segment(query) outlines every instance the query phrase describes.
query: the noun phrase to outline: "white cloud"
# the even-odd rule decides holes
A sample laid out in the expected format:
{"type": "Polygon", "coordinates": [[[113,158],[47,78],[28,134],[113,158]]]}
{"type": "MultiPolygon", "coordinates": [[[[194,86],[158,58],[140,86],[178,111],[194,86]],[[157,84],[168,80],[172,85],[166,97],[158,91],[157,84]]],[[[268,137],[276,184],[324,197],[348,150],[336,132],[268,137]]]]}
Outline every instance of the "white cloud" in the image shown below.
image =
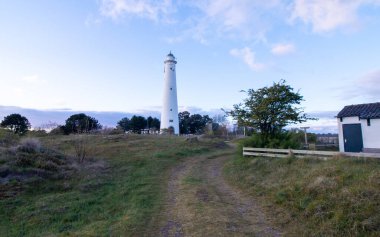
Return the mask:
{"type": "Polygon", "coordinates": [[[363,95],[367,97],[371,98],[377,101],[380,101],[380,70],[375,70],[368,73],[358,80],[355,84],[361,88],[363,95]]]}
{"type": "Polygon", "coordinates": [[[289,44],[277,44],[273,46],[271,50],[272,54],[277,55],[284,55],[292,53],[295,51],[295,48],[293,44],[287,43],[289,44]]]}
{"type": "Polygon", "coordinates": [[[25,95],[26,91],[22,88],[13,88],[13,94],[18,97],[21,97],[25,95]]]}
{"type": "Polygon", "coordinates": [[[317,33],[328,32],[346,26],[355,26],[358,22],[358,9],[362,6],[368,4],[379,4],[380,2],[379,0],[295,0],[292,6],[291,21],[300,20],[306,24],[311,24],[312,26],[313,32],[317,33]]]}
{"type": "Polygon", "coordinates": [[[31,76],[26,76],[22,78],[22,81],[32,84],[37,84],[43,82],[45,82],[41,79],[40,79],[39,75],[29,75],[31,76]]]}
{"type": "Polygon", "coordinates": [[[178,11],[181,15],[181,25],[178,27],[182,28],[180,33],[171,37],[167,37],[165,40],[171,43],[180,41],[191,38],[204,44],[207,44],[214,39],[225,38],[248,41],[262,42],[266,42],[266,32],[268,32],[272,25],[273,15],[277,16],[283,14],[285,19],[285,5],[279,0],[269,0],[265,1],[259,0],[184,0],[175,2],[178,11]]]}
{"type": "Polygon", "coordinates": [[[361,77],[353,81],[349,84],[343,87],[337,88],[341,90],[341,98],[346,100],[350,100],[359,98],[362,100],[370,102],[376,101],[380,101],[380,69],[374,70],[365,74],[361,77]]]}
{"type": "MultiPolygon", "coordinates": [[[[358,15],[359,7],[374,4],[380,4],[380,0],[291,0],[287,1],[275,0],[165,0],[158,1],[152,0],[100,0],[100,11],[101,15],[112,18],[116,20],[125,16],[134,16],[138,17],[166,23],[176,23],[173,29],[173,35],[164,38],[167,42],[172,43],[178,42],[191,38],[206,44],[213,39],[218,38],[230,38],[240,40],[262,42],[266,43],[266,35],[273,27],[290,19],[291,24],[297,21],[302,22],[307,25],[311,25],[313,32],[320,33],[332,31],[347,26],[357,26],[360,19],[358,15]]],[[[93,18],[89,18],[86,22],[92,22],[93,18]]],[[[95,23],[99,21],[95,17],[95,23]]]]}
{"type": "Polygon", "coordinates": [[[245,47],[241,49],[232,49],[230,50],[230,54],[235,57],[242,59],[252,70],[256,71],[260,70],[264,68],[264,64],[263,64],[256,62],[255,55],[253,51],[248,47],[245,47]]]}
{"type": "Polygon", "coordinates": [[[86,18],[84,23],[86,27],[100,25],[102,23],[102,19],[98,16],[92,15],[94,14],[89,14],[86,18]]]}
{"type": "Polygon", "coordinates": [[[150,0],[102,0],[101,3],[100,11],[102,15],[116,19],[125,15],[134,15],[156,21],[164,19],[169,12],[173,6],[171,0],[156,1],[150,0]]]}

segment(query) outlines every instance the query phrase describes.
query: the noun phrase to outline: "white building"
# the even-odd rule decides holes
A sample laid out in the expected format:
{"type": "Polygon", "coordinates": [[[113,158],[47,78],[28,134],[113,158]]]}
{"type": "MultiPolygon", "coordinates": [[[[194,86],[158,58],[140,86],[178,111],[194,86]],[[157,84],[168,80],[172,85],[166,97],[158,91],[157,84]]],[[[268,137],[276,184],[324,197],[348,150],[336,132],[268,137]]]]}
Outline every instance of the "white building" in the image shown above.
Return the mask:
{"type": "Polygon", "coordinates": [[[346,106],[337,114],[339,133],[339,146],[341,152],[380,152],[380,102],[376,103],[362,104],[346,106]]]}
{"type": "Polygon", "coordinates": [[[177,62],[173,54],[170,52],[166,57],[164,64],[164,85],[163,104],[161,116],[161,132],[164,129],[170,129],[170,128],[174,129],[174,134],[179,134],[179,130],[178,107],[177,97],[176,76],[176,64],[177,62]]]}

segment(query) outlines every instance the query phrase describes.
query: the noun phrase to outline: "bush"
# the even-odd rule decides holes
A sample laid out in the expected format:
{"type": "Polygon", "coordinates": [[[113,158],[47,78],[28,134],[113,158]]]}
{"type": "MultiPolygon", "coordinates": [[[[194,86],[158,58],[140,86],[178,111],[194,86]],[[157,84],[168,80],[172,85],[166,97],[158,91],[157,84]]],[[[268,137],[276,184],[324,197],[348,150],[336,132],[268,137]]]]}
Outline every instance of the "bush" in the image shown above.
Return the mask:
{"type": "Polygon", "coordinates": [[[32,130],[28,132],[28,136],[35,137],[42,137],[47,136],[47,132],[44,130],[32,130]]]}
{"type": "Polygon", "coordinates": [[[17,154],[16,159],[16,166],[23,167],[33,167],[35,163],[36,160],[34,156],[32,155],[20,153],[21,154],[17,154]]]}
{"type": "Polygon", "coordinates": [[[123,129],[119,128],[110,128],[104,127],[106,128],[101,129],[100,132],[103,135],[116,135],[123,134],[125,133],[123,129]]]}
{"type": "Polygon", "coordinates": [[[241,141],[241,145],[245,147],[269,148],[288,149],[298,149],[302,148],[302,144],[299,140],[299,136],[295,132],[286,131],[273,137],[268,139],[268,141],[265,141],[261,135],[257,133],[248,138],[241,141]]]}
{"type": "Polygon", "coordinates": [[[22,139],[19,146],[18,145],[18,150],[24,152],[31,153],[35,153],[40,151],[41,149],[41,144],[39,140],[35,138],[25,138],[23,139],[22,139]]]}
{"type": "Polygon", "coordinates": [[[17,144],[18,140],[19,140],[19,136],[15,134],[11,131],[6,129],[1,129],[0,127],[0,146],[6,146],[4,147],[11,146],[17,144]]]}
{"type": "Polygon", "coordinates": [[[38,168],[50,171],[56,171],[58,170],[58,166],[55,162],[48,160],[47,161],[45,160],[40,159],[37,163],[37,165],[36,165],[38,168]]]}
{"type": "Polygon", "coordinates": [[[76,156],[77,157],[79,162],[82,163],[92,152],[92,147],[90,144],[89,136],[87,135],[76,135],[75,139],[72,140],[76,156]]]}
{"type": "Polygon", "coordinates": [[[49,132],[49,135],[64,135],[69,134],[66,131],[64,126],[59,126],[53,129],[49,132]]]}

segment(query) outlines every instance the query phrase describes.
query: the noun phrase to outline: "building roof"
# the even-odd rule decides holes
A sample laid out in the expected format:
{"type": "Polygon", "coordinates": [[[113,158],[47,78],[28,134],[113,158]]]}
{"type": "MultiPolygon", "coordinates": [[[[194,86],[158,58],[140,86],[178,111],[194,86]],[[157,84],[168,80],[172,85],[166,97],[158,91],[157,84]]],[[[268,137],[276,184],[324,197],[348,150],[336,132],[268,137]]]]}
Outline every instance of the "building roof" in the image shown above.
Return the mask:
{"type": "Polygon", "coordinates": [[[338,114],[337,116],[338,118],[347,117],[353,117],[357,116],[362,119],[365,119],[380,118],[380,102],[376,102],[378,103],[374,103],[362,104],[345,106],[338,114]]]}

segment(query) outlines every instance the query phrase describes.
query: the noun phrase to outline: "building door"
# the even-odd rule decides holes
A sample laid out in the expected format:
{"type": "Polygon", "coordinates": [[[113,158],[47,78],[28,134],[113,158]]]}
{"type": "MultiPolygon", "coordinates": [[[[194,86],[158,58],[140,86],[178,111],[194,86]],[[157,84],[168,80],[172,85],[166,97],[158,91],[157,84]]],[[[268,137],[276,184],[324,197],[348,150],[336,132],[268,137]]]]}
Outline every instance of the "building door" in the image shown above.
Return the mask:
{"type": "Polygon", "coordinates": [[[362,135],[361,124],[343,124],[343,131],[344,147],[344,151],[347,152],[362,152],[363,150],[363,142],[362,135]]]}

